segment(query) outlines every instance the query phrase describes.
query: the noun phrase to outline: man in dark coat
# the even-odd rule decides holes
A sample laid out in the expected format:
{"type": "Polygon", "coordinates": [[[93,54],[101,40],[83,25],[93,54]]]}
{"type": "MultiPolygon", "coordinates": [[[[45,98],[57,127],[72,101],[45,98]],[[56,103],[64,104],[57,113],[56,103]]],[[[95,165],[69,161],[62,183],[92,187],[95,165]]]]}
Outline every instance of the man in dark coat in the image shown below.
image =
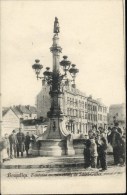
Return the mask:
{"type": "Polygon", "coordinates": [[[25,136],[23,132],[22,134],[22,130],[23,129],[19,128],[19,132],[17,134],[17,157],[19,157],[19,152],[21,152],[21,156],[23,157],[24,148],[25,136]]]}
{"type": "Polygon", "coordinates": [[[16,158],[17,144],[17,138],[15,130],[14,129],[9,137],[10,147],[10,158],[13,158],[13,152],[14,154],[15,159],[16,158]]]}
{"type": "Polygon", "coordinates": [[[89,138],[88,140],[88,135],[85,135],[84,146],[84,168],[86,168],[90,167],[91,163],[91,159],[89,158],[91,158],[90,151],[90,147],[91,143],[89,138]]]}
{"type": "Polygon", "coordinates": [[[107,162],[106,158],[107,148],[107,140],[104,133],[100,133],[100,135],[98,135],[97,146],[98,158],[99,156],[100,163],[102,170],[100,171],[104,171],[107,170],[107,162]]]}
{"type": "Polygon", "coordinates": [[[118,165],[120,162],[120,157],[121,143],[122,139],[121,138],[121,134],[119,133],[118,132],[116,127],[115,126],[112,130],[112,132],[110,136],[110,142],[113,148],[114,163],[116,165],[118,165]]]}
{"type": "Polygon", "coordinates": [[[30,136],[28,131],[27,134],[25,138],[25,144],[26,156],[28,156],[28,152],[30,143],[30,136]]]}
{"type": "Polygon", "coordinates": [[[119,128],[119,123],[117,122],[115,122],[114,125],[117,129],[117,132],[121,134],[122,136],[122,131],[120,127],[119,128]]]}

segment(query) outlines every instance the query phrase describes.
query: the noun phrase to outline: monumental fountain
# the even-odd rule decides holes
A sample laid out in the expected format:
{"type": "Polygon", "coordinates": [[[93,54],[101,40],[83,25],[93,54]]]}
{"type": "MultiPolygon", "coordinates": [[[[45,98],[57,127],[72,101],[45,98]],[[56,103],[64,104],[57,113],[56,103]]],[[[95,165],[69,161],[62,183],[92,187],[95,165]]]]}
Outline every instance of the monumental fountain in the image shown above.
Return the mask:
{"type": "Polygon", "coordinates": [[[45,81],[50,87],[50,92],[49,92],[51,99],[51,106],[50,110],[47,114],[49,121],[47,129],[42,136],[38,138],[38,145],[34,144],[33,147],[33,153],[34,155],[47,156],[55,156],[70,155],[74,155],[75,151],[73,145],[73,139],[70,133],[66,128],[65,121],[65,119],[62,107],[62,99],[64,95],[64,87],[66,84],[68,79],[67,76],[67,72],[71,73],[72,79],[72,86],[75,87],[75,77],[79,70],[77,69],[75,64],[71,64],[71,62],[69,61],[67,56],[63,56],[63,59],[60,63],[60,54],[62,53],[62,49],[60,45],[59,44],[59,35],[60,31],[58,19],[59,18],[55,17],[53,34],[53,43],[50,49],[51,52],[53,57],[53,67],[51,72],[49,67],[46,67],[46,69],[43,73],[44,77],[40,77],[40,73],[43,66],[41,65],[39,60],[35,60],[35,64],[32,67],[35,71],[37,78],[38,79],[42,79],[44,83],[45,81]],[[61,74],[60,69],[60,65],[63,69],[64,74],[61,74]]]}

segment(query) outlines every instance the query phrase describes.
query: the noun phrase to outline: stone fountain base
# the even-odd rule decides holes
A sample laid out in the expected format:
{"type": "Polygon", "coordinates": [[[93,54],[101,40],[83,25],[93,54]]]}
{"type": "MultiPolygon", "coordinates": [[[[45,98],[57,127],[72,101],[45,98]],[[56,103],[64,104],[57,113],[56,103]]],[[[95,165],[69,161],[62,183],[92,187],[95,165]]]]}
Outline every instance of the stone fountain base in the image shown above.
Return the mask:
{"type": "Polygon", "coordinates": [[[33,144],[32,147],[32,153],[31,151],[32,156],[63,156],[68,155],[66,156],[71,156],[75,155],[75,151],[73,147],[74,146],[67,142],[69,141],[65,139],[40,139],[42,140],[38,140],[38,142],[33,144]]]}
{"type": "Polygon", "coordinates": [[[62,156],[67,154],[66,140],[56,139],[48,139],[44,140],[39,140],[39,146],[40,144],[39,152],[39,156],[62,156]]]}

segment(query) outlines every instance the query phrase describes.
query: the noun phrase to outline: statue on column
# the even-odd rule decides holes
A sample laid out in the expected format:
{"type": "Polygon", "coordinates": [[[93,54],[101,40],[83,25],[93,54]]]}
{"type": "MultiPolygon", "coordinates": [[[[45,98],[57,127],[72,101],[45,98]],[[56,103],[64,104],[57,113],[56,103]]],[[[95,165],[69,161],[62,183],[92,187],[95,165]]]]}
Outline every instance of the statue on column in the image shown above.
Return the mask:
{"type": "Polygon", "coordinates": [[[58,34],[60,32],[59,29],[60,29],[58,19],[59,18],[55,17],[54,26],[54,33],[58,34]]]}

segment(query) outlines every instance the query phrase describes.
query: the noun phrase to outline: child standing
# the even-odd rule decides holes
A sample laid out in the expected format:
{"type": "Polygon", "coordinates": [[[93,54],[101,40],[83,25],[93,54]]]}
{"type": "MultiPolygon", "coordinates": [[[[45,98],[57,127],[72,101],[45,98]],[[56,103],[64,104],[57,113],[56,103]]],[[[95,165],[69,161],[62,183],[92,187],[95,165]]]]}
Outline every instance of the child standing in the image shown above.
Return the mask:
{"type": "Polygon", "coordinates": [[[97,156],[98,156],[97,151],[97,146],[95,142],[95,139],[93,138],[89,140],[91,141],[91,143],[90,147],[90,151],[91,163],[91,168],[96,168],[97,156]]]}
{"type": "Polygon", "coordinates": [[[101,171],[107,170],[107,163],[106,159],[107,145],[107,141],[105,137],[104,133],[100,133],[102,134],[98,135],[97,147],[98,155],[100,162],[102,170],[101,171]]]}

